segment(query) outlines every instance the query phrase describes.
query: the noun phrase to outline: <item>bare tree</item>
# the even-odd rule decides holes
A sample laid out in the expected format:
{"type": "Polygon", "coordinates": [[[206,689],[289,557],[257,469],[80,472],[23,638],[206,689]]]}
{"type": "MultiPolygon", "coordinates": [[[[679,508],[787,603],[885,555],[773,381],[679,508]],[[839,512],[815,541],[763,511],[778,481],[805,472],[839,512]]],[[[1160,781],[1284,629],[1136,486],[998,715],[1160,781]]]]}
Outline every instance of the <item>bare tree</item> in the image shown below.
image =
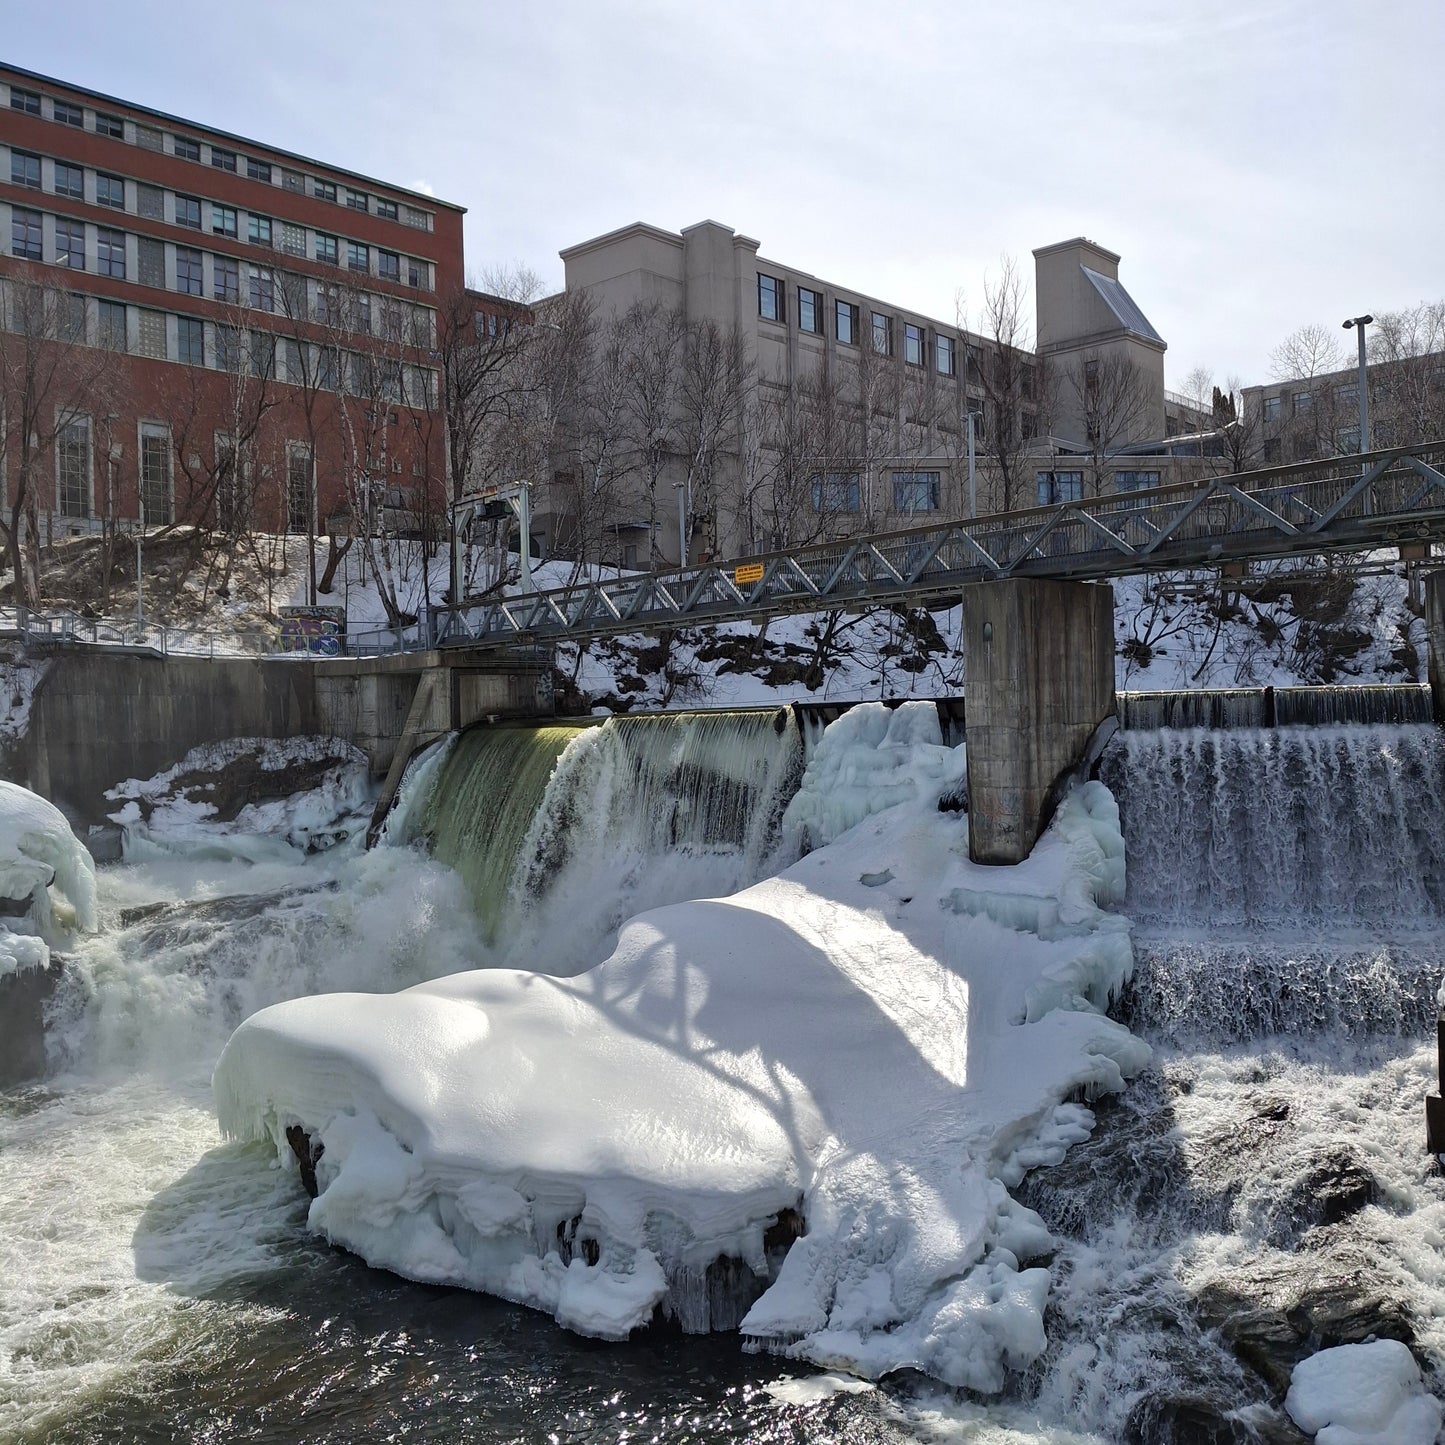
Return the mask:
{"type": "Polygon", "coordinates": [[[1067,372],[1067,382],[1084,424],[1088,473],[1086,485],[1088,495],[1100,496],[1107,490],[1108,470],[1119,447],[1125,444],[1138,424],[1147,417],[1151,401],[1148,384],[1140,368],[1128,356],[1115,351],[1102,354],[1086,354],[1067,372]]]}
{"type": "Polygon", "coordinates": [[[1270,354],[1271,374],[1277,381],[1308,380],[1340,369],[1343,363],[1343,353],[1334,331],[1315,322],[1301,327],[1284,339],[1270,354]]]}
{"type": "Polygon", "coordinates": [[[687,463],[680,498],[683,514],[691,520],[688,536],[701,529],[706,552],[716,555],[718,547],[719,472],[727,453],[736,457],[740,422],[753,372],[741,333],[735,326],[726,330],[708,320],[688,325],[684,339],[679,394],[679,437],[687,463]]]}
{"type": "Polygon", "coordinates": [[[1417,305],[1381,315],[1370,338],[1369,351],[1372,420],[1376,430],[1375,445],[1407,445],[1445,437],[1445,300],[1417,305]]]}
{"type": "Polygon", "coordinates": [[[660,558],[659,533],[660,490],[670,457],[678,453],[681,365],[687,335],[678,311],[654,302],[633,304],[622,318],[621,361],[625,383],[624,399],[629,445],[646,512],[653,566],[660,558]]]}
{"type": "Polygon", "coordinates": [[[0,293],[0,417],[4,426],[4,454],[14,459],[9,502],[0,529],[13,577],[13,596],[19,605],[30,605],[39,599],[39,519],[45,475],[53,465],[58,441],[68,428],[85,418],[98,395],[109,363],[105,351],[86,347],[84,302],[45,281],[34,268],[25,267],[8,276],[0,293]]]}

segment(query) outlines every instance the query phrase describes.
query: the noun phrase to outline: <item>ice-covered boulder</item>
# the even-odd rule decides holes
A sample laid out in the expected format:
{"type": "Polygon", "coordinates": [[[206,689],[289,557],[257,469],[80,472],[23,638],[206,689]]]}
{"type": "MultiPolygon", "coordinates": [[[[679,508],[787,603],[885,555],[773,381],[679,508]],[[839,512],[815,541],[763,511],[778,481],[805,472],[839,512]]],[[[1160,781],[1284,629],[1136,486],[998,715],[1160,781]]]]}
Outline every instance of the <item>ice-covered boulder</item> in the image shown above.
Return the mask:
{"type": "Polygon", "coordinates": [[[1099,907],[1114,898],[1122,853],[1113,799],[1096,783],[1069,797],[1031,859],[1016,869],[984,869],[968,862],[966,817],[937,807],[962,770],[926,725],[928,703],[844,726],[846,766],[812,769],[804,789],[855,792],[843,815],[815,797],[807,815],[829,841],[781,874],[733,896],[660,908],[632,919],[606,962],[575,978],[503,969],[463,973],[388,996],[341,994],[292,1001],[255,1014],[230,1039],[213,1078],[220,1123],[229,1137],[269,1140],[294,1168],[287,1130],[301,1127],[320,1151],[310,1226],[372,1262],[416,1279],[467,1285],[543,1309],[574,1330],[613,1339],[650,1320],[660,1305],[694,1330],[733,1319],[755,1345],[870,1377],[913,1366],[954,1384],[990,1391],[1042,1353],[1048,1271],[1024,1266],[1050,1248],[1042,1221],[1007,1192],[1029,1168],[1058,1160],[1093,1124],[1077,1095],[1119,1088],[1150,1051],[1096,1007],[1129,973],[1127,923],[1099,907]],[[1054,928],[1007,899],[1047,900],[1054,928]],[[721,1279],[741,1298],[718,1310],[721,1279]]]}
{"type": "Polygon", "coordinates": [[[19,785],[0,780],[0,900],[5,900],[5,917],[0,918],[0,974],[45,966],[49,961],[49,945],[59,945],[72,927],[91,932],[98,926],[94,861],[72,831],[63,814],[49,802],[19,785]],[[52,884],[63,895],[70,912],[57,911],[51,892],[52,884]]]}
{"type": "Polygon", "coordinates": [[[1288,1415],[1320,1445],[1434,1445],[1442,1424],[1442,1404],[1425,1390],[1419,1367],[1407,1345],[1386,1339],[1325,1349],[1300,1362],[1294,1369],[1285,1404],[1288,1415]]]}

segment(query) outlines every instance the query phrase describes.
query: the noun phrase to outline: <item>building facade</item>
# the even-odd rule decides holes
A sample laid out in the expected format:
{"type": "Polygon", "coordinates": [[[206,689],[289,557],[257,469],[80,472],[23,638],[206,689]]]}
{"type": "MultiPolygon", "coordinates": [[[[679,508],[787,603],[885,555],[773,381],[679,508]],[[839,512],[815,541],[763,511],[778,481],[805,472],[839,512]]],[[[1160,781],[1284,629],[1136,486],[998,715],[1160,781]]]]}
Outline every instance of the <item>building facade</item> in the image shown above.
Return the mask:
{"type": "Polygon", "coordinates": [[[270,146],[12,67],[0,67],[0,302],[4,308],[3,471],[4,521],[42,539],[106,528],[181,523],[314,534],[363,525],[378,511],[424,517],[444,504],[444,445],[436,354],[437,296],[463,286],[462,208],[270,146]]]}
{"type": "MultiPolygon", "coordinates": [[[[1126,452],[1170,432],[1196,431],[1204,416],[1163,389],[1164,342],[1118,280],[1119,257],[1082,237],[1036,251],[1036,348],[1010,345],[1001,326],[989,337],[763,255],[758,241],[710,220],[675,233],[639,222],[562,251],[568,293],[584,293],[601,317],[660,315],[737,340],[746,395],[731,414],[715,477],[699,489],[691,432],[652,425],[660,455],[617,506],[618,562],[626,565],[763,551],[808,541],[1063,500],[1111,487],[1157,485],[1181,471],[1169,450],[1163,462],[1138,463],[1126,452]]],[[[568,491],[554,483],[539,520],[555,543],[567,534],[568,491]]],[[[1028,318],[1012,317],[1022,337],[1028,318]]]]}

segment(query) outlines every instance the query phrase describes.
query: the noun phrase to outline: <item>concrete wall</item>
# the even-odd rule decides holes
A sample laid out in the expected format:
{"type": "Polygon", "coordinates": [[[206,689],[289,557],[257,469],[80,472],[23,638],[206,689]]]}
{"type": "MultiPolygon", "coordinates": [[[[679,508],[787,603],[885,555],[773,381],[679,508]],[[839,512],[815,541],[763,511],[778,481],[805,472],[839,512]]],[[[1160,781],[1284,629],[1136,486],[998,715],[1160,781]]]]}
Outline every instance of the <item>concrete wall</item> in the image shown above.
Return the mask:
{"type": "Polygon", "coordinates": [[[484,717],[548,717],[552,711],[550,659],[520,661],[462,651],[421,653],[398,657],[321,660],[250,658],[204,659],[164,658],[128,653],[71,650],[56,653],[34,699],[28,731],[19,755],[20,780],[86,822],[104,820],[104,790],[129,777],[146,778],[174,764],[192,747],[229,738],[328,735],[344,738],[366,751],[374,774],[386,773],[422,676],[440,669],[446,685],[433,688],[417,734],[425,741],[484,717]]]}
{"type": "Polygon", "coordinates": [[[1115,711],[1113,597],[1109,585],[1028,579],[993,582],[969,589],[965,599],[965,687],[971,858],[980,863],[1011,864],[1025,859],[1046,822],[1045,810],[1059,776],[1078,763],[1095,728],[1115,711]]]}
{"type": "Polygon", "coordinates": [[[1445,570],[1435,570],[1424,576],[1424,603],[1429,655],[1428,664],[1435,719],[1445,724],[1445,570]]]}

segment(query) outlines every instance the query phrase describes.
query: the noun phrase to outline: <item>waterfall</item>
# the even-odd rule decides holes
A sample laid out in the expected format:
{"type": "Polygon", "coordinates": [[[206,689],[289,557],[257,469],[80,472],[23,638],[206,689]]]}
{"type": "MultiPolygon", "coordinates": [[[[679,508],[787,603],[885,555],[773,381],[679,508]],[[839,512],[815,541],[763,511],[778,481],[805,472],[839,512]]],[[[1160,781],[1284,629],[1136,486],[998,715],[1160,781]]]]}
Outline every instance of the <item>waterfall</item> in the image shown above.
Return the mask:
{"type": "Polygon", "coordinates": [[[1246,1039],[1274,1033],[1418,1034],[1434,1016],[1434,990],[1445,959],[1439,936],[1445,905],[1445,737],[1431,725],[1122,732],[1104,756],[1100,774],[1119,800],[1127,849],[1128,909],[1136,924],[1136,980],[1125,1016],[1150,1035],[1246,1039]]]}
{"type": "Polygon", "coordinates": [[[1434,717],[1430,687],[1420,684],[1343,685],[1182,690],[1118,693],[1118,714],[1121,728],[1131,730],[1174,728],[1243,729],[1301,725],[1430,723],[1434,717]]]}
{"type": "Polygon", "coordinates": [[[478,727],[463,734],[410,801],[403,836],[428,838],[434,855],[460,872],[498,958],[547,972],[573,972],[595,960],[599,948],[624,919],[643,909],[687,898],[731,893],[773,870],[781,860],[780,817],[802,774],[804,737],[790,708],[612,717],[600,725],[478,727]]]}

